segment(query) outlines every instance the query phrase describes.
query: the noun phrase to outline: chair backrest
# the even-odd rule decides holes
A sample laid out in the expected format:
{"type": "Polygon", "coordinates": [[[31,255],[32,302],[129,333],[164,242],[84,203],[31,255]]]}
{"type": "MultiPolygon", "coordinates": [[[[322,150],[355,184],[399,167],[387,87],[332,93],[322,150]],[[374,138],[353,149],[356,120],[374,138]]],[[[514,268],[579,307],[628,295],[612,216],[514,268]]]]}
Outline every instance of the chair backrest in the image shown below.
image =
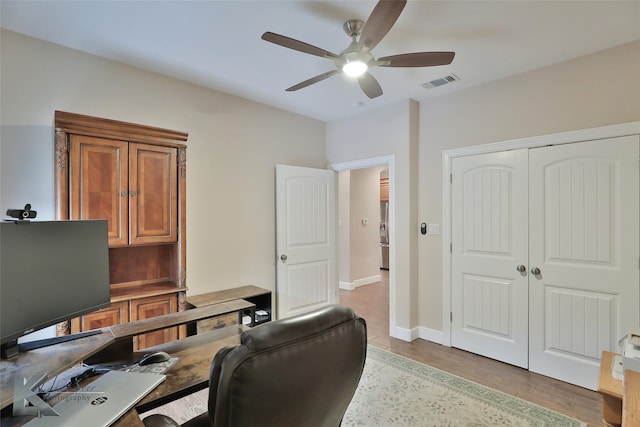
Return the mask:
{"type": "Polygon", "coordinates": [[[211,369],[209,405],[209,417],[214,427],[338,427],[359,383],[365,361],[367,341],[366,323],[349,308],[341,305],[331,305],[304,314],[263,324],[243,333],[240,346],[223,348],[214,358],[211,369]]]}

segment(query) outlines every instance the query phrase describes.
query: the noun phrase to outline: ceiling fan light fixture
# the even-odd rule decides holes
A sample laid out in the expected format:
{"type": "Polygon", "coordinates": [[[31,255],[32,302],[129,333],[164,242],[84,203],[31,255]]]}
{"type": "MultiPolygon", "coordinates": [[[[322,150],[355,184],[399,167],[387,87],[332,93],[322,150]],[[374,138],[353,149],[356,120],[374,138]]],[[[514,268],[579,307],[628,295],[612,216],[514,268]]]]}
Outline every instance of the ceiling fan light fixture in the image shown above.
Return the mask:
{"type": "Polygon", "coordinates": [[[362,75],[366,72],[368,68],[367,64],[359,60],[358,60],[348,62],[343,65],[342,70],[347,76],[354,77],[358,77],[362,75]]]}

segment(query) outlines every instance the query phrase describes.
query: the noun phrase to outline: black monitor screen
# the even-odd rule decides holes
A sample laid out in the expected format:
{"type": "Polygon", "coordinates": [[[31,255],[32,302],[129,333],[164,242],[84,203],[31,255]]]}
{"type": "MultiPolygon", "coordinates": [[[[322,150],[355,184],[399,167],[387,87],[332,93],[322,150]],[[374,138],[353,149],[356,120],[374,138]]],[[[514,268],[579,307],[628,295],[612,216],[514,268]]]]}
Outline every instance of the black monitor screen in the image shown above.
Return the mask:
{"type": "Polygon", "coordinates": [[[13,221],[0,223],[0,316],[1,344],[7,343],[21,336],[65,320],[108,306],[110,301],[107,220],[79,220],[75,221],[13,221]]]}

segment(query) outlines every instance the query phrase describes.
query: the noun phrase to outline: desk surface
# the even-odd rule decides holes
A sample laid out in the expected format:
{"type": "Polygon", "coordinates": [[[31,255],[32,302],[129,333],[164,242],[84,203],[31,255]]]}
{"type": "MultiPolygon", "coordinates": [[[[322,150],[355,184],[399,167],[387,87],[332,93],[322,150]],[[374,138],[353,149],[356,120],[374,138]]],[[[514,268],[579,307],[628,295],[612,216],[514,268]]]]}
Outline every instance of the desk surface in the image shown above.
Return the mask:
{"type": "Polygon", "coordinates": [[[613,362],[616,355],[615,353],[605,351],[602,354],[598,385],[598,392],[615,398],[622,399],[623,395],[623,390],[622,381],[613,378],[612,373],[613,362]]]}
{"type": "MultiPolygon", "coordinates": [[[[143,426],[139,414],[208,387],[211,362],[217,351],[226,346],[239,344],[241,332],[249,328],[239,325],[235,325],[194,336],[148,348],[143,351],[128,354],[127,361],[139,360],[146,353],[163,350],[174,356],[182,358],[166,374],[166,380],[157,387],[115,423],[113,427],[128,427],[143,426]]],[[[29,421],[31,417],[14,417],[2,420],[2,427],[20,426],[29,421]]],[[[87,381],[86,385],[95,378],[87,381]]]]}
{"type": "Polygon", "coordinates": [[[271,294],[270,290],[251,285],[245,286],[191,296],[187,295],[187,302],[196,307],[200,307],[213,304],[217,304],[240,299],[244,299],[262,295],[271,294]]]}
{"type": "MultiPolygon", "coordinates": [[[[120,360],[137,361],[146,353],[161,350],[181,359],[166,374],[168,378],[115,424],[120,427],[142,425],[136,410],[143,412],[207,387],[211,361],[218,350],[227,345],[237,345],[240,341],[240,333],[248,328],[243,326],[235,325],[148,348],[138,352],[132,352],[132,339],[134,335],[145,332],[240,310],[256,306],[246,301],[233,301],[158,317],[153,320],[144,320],[117,327],[105,328],[103,333],[23,353],[12,359],[0,361],[0,401],[3,408],[8,408],[13,402],[13,391],[14,383],[17,378],[30,378],[37,373],[47,373],[50,378],[60,374],[84,361],[88,364],[106,363],[120,360]]],[[[2,419],[2,426],[21,425],[28,421],[30,417],[10,417],[2,419]]]]}

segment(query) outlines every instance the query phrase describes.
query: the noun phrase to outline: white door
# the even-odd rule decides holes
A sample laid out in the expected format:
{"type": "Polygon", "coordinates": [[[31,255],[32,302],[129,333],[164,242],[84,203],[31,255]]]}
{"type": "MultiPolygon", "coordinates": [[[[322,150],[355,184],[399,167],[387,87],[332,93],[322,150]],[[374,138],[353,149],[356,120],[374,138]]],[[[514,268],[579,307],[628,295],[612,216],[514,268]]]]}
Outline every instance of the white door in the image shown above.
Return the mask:
{"type": "Polygon", "coordinates": [[[453,346],[522,367],[528,367],[528,281],[526,269],[528,256],[527,227],[527,149],[518,150],[456,158],[452,159],[452,296],[452,311],[451,338],[453,346]]]}
{"type": "Polygon", "coordinates": [[[639,274],[639,137],[635,135],[596,141],[530,149],[530,284],[530,370],[591,389],[596,387],[602,350],[618,351],[617,342],[631,326],[639,324],[640,281],[639,274]]]}
{"type": "Polygon", "coordinates": [[[336,220],[336,172],[329,170],[315,169],[292,166],[276,165],[276,265],[277,283],[276,287],[277,317],[282,318],[301,313],[337,301],[338,283],[336,264],[336,239],[337,235],[336,220]]]}

